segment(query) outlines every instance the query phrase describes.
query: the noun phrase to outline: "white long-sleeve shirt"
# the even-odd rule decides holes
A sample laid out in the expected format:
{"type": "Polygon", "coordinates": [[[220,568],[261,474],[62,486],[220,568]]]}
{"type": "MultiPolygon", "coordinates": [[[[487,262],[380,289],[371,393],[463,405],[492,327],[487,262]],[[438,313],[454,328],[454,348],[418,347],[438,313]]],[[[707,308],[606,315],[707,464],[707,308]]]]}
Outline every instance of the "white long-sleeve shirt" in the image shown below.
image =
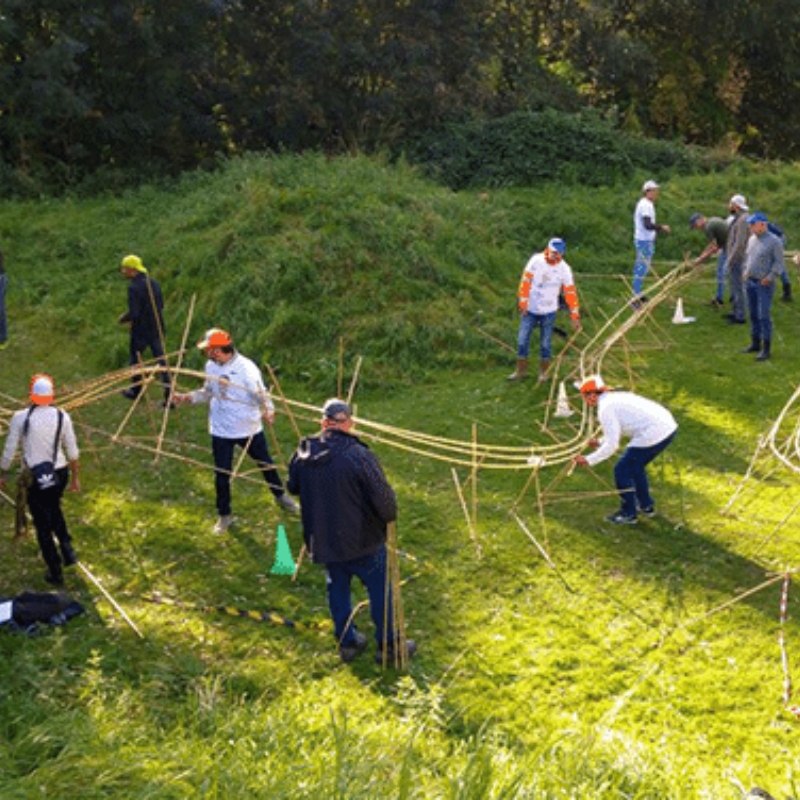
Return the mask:
{"type": "Polygon", "coordinates": [[[630,439],[628,446],[636,448],[649,447],[661,442],[677,430],[678,426],[671,413],[658,403],[630,392],[613,391],[600,394],[598,400],[598,418],[603,430],[603,435],[599,448],[585,457],[588,464],[593,466],[608,458],[618,450],[622,437],[630,439]]]}
{"type": "MultiPolygon", "coordinates": [[[[0,466],[5,472],[10,468],[20,444],[24,438],[22,457],[25,464],[30,467],[52,460],[58,421],[58,409],[53,406],[36,406],[30,416],[28,434],[23,437],[24,422],[28,416],[29,408],[22,409],[14,414],[11,420],[0,466]]],[[[68,413],[62,410],[62,425],[55,465],[56,469],[64,468],[69,462],[79,460],[79,451],[72,421],[68,413]]]]}
{"type": "Polygon", "coordinates": [[[205,364],[206,381],[202,389],[191,392],[192,404],[209,402],[209,431],[212,436],[229,439],[247,438],[262,430],[262,412],[275,409],[264,384],[260,370],[251,360],[237,352],[224,364],[218,364],[210,360],[205,364]]]}

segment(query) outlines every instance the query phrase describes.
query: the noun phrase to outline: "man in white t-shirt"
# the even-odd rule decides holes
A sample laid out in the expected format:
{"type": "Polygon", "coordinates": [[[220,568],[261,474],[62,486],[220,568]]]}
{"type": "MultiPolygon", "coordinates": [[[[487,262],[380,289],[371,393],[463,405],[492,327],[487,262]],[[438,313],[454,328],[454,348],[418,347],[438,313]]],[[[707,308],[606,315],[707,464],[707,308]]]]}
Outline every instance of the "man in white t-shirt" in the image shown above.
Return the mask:
{"type": "Polygon", "coordinates": [[[608,390],[601,377],[596,375],[585,379],[579,386],[582,398],[588,406],[596,406],[603,436],[600,442],[590,441],[589,445],[598,449],[587,456],[577,455],[573,461],[580,466],[593,466],[607,459],[618,450],[623,437],[630,439],[626,449],[614,468],[615,482],[621,498],[621,509],[607,517],[608,521],[618,524],[632,524],[637,522],[637,508],[646,516],[653,516],[655,512],[654,502],[650,494],[646,466],[671,443],[677,431],[678,425],[670,412],[658,403],[630,392],[608,390]]]}
{"type": "Polygon", "coordinates": [[[264,385],[260,370],[252,361],[236,351],[230,334],[220,329],[210,329],[197,345],[209,357],[205,367],[206,379],[203,389],[173,396],[174,405],[209,403],[209,423],[215,467],[216,504],[218,516],[214,531],[221,534],[233,524],[230,487],[234,450],[238,445],[259,465],[264,478],[278,505],[293,513],[298,513],[298,505],[286,492],[270,455],[263,429],[262,418],[270,425],[274,422],[274,406],[264,385]]]}
{"type": "Polygon", "coordinates": [[[570,312],[573,329],[580,330],[580,316],[578,299],[571,268],[563,258],[567,246],[563,239],[552,238],[543,252],[534,254],[525,266],[518,289],[518,308],[521,315],[518,336],[516,372],[509,376],[509,380],[520,380],[527,376],[530,341],[533,330],[537,327],[541,328],[540,343],[540,360],[539,381],[545,380],[552,356],[552,336],[559,303],[559,297],[562,292],[570,312]]]}
{"type": "Polygon", "coordinates": [[[660,187],[655,181],[647,180],[642,187],[642,195],[635,208],[633,217],[634,225],[634,241],[636,256],[633,271],[633,284],[634,302],[638,304],[647,299],[642,294],[644,279],[648,272],[655,250],[655,241],[658,233],[671,233],[671,228],[667,225],[660,225],[656,223],[656,217],[655,204],[659,195],[660,187]]]}

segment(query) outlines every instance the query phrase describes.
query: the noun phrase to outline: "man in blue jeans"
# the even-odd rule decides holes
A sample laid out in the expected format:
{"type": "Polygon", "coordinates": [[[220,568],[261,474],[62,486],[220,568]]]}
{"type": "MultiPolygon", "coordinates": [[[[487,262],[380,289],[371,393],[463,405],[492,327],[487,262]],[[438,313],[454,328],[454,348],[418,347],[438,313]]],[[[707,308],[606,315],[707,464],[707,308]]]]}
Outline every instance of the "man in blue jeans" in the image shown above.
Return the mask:
{"type": "MultiPolygon", "coordinates": [[[[393,627],[392,592],[387,573],[386,533],[388,524],[396,519],[397,509],[395,493],[389,484],[375,455],[352,432],[354,422],[350,405],[334,397],[323,406],[322,434],[302,440],[289,465],[288,491],[300,497],[304,539],[312,560],[326,566],[328,601],[342,660],[349,663],[364,651],[368,638],[357,630],[352,620],[351,581],[355,576],[365,585],[369,598],[371,615],[375,626],[378,651],[376,662],[393,662],[400,637],[393,627]]],[[[414,640],[406,640],[407,656],[413,656],[417,649],[414,640]]]]}
{"type": "Polygon", "coordinates": [[[629,438],[629,444],[614,469],[616,487],[620,494],[621,506],[619,510],[607,517],[607,521],[617,524],[633,524],[637,522],[637,510],[649,517],[655,514],[654,500],[650,494],[646,466],[672,442],[678,426],[670,412],[658,403],[630,392],[608,390],[600,376],[591,376],[579,384],[582,398],[588,406],[597,407],[603,437],[600,442],[590,441],[589,445],[598,449],[587,456],[577,455],[573,461],[580,466],[593,466],[608,458],[618,450],[623,437],[629,438]]]}
{"type": "Polygon", "coordinates": [[[660,187],[655,181],[647,180],[642,187],[642,195],[636,205],[633,216],[634,230],[635,261],[633,271],[633,281],[634,307],[638,308],[647,298],[642,294],[645,277],[648,273],[655,250],[656,237],[660,233],[670,234],[671,230],[670,226],[656,223],[656,210],[655,205],[659,195],[660,187]]]}
{"type": "Polygon", "coordinates": [[[571,268],[564,259],[566,244],[562,238],[552,238],[543,252],[534,254],[527,263],[523,271],[518,290],[518,308],[520,315],[517,351],[517,368],[508,380],[521,380],[527,376],[531,334],[536,327],[541,328],[539,380],[546,381],[552,356],[552,335],[561,295],[570,311],[573,330],[580,330],[579,303],[571,268]]]}
{"type": "Polygon", "coordinates": [[[745,255],[743,275],[751,328],[751,344],[741,352],[748,353],[759,353],[755,360],[764,361],[771,357],[772,328],[771,309],[776,283],[784,269],[784,251],[781,239],[768,229],[769,218],[762,212],[758,211],[747,217],[750,233],[745,255]]]}

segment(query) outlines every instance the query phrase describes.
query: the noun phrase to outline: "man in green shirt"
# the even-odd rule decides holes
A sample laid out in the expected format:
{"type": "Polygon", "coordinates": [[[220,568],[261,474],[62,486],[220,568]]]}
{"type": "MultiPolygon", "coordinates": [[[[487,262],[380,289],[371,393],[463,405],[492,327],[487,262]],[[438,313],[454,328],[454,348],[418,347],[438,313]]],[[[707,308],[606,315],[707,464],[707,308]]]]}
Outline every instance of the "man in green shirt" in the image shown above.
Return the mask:
{"type": "Polygon", "coordinates": [[[690,216],[689,223],[691,229],[701,229],[705,234],[708,240],[708,245],[698,256],[693,263],[698,266],[706,261],[711,256],[717,254],[717,268],[716,272],[717,286],[716,296],[711,300],[711,306],[720,307],[724,306],[725,266],[726,255],[725,251],[728,235],[728,225],[726,221],[718,217],[708,218],[696,211],[690,216]]]}

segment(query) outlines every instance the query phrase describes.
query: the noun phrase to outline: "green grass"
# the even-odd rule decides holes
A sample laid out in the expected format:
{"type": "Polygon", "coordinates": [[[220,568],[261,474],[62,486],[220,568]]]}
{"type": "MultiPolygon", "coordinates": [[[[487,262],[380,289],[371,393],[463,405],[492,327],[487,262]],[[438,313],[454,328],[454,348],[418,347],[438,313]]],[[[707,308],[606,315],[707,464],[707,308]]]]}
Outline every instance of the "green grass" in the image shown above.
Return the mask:
{"type": "MultiPolygon", "coordinates": [[[[240,524],[226,537],[214,536],[212,473],[116,444],[92,430],[115,431],[129,407],[117,397],[77,410],[85,492],[64,500],[79,554],[146,635],[140,641],[87,580],[73,570],[67,588],[87,606],[87,615],[35,638],[0,635],[0,797],[100,798],[738,798],[743,788],[761,784],[779,798],[800,795],[799,723],[782,709],[783,674],[777,646],[780,584],[707,614],[800,560],[798,517],[781,524],[796,502],[796,476],[759,469],[730,516],[720,514],[746,471],[758,440],[800,381],[795,344],[800,305],[776,304],[775,355],[764,365],[738,353],[748,337],[705,305],[713,290],[710,266],[680,293],[693,325],[670,326],[671,304],[654,312],[658,327],[632,334],[636,389],[669,405],[681,424],[680,436],[651,471],[660,515],[622,531],[602,522],[614,498],[590,497],[549,503],[542,527],[533,491],[518,511],[559,567],[555,574],[507,513],[528,477],[525,473],[481,472],[477,555],[446,464],[374,444],[399,497],[406,615],[421,652],[407,675],[380,672],[368,657],[347,667],[338,662],[328,620],[322,571],[306,564],[296,581],[270,574],[277,526],[284,523],[295,555],[301,540],[298,522],[282,517],[261,485],[236,483],[233,502],[240,524]],[[198,608],[219,605],[274,611],[298,623],[294,629],[198,608]],[[185,605],[148,602],[153,593],[185,605]]],[[[193,293],[198,301],[189,342],[212,324],[230,327],[245,354],[278,367],[287,396],[317,405],[336,391],[339,341],[345,341],[345,391],[359,355],[364,358],[356,401],[363,418],[469,442],[476,423],[480,441],[512,445],[550,442],[540,429],[546,388],[508,383],[512,355],[477,330],[514,342],[514,290],[525,258],[555,232],[567,237],[590,333],[625,300],[625,285],[613,276],[631,269],[630,218],[638,186],[454,194],[426,182],[410,169],[368,159],[278,158],[234,161],[218,174],[189,176],[168,192],[144,189],[121,198],[0,204],[0,239],[10,276],[11,346],[0,355],[1,391],[22,401],[31,372],[49,370],[62,388],[124,365],[127,335],[116,323],[126,289],[115,268],[121,254],[139,252],[165,287],[170,346],[177,349],[193,293]]],[[[728,174],[672,180],[662,191],[658,219],[674,224],[674,236],[659,242],[657,270],[704,245],[685,223],[693,209],[722,214],[727,196],[740,191],[782,221],[792,250],[800,235],[791,211],[800,199],[795,166],[734,166],[728,174]]],[[[47,585],[34,539],[11,542],[12,512],[0,509],[0,588],[6,595],[47,585]]],[[[203,410],[186,408],[170,417],[170,448],[211,463],[203,410]]],[[[611,471],[607,463],[594,476],[580,471],[560,484],[566,493],[606,491],[611,471]]],[[[794,586],[786,635],[793,677],[800,657],[799,605],[794,586]]],[[[155,403],[138,411],[128,431],[153,440],[162,419],[155,403]]],[[[607,362],[607,378],[626,386],[625,355],[616,350],[607,362]]],[[[275,428],[284,456],[295,444],[291,424],[281,415],[275,428]]],[[[568,423],[555,420],[553,435],[570,436],[568,423]]],[[[186,366],[202,368],[195,352],[186,366]]]]}

